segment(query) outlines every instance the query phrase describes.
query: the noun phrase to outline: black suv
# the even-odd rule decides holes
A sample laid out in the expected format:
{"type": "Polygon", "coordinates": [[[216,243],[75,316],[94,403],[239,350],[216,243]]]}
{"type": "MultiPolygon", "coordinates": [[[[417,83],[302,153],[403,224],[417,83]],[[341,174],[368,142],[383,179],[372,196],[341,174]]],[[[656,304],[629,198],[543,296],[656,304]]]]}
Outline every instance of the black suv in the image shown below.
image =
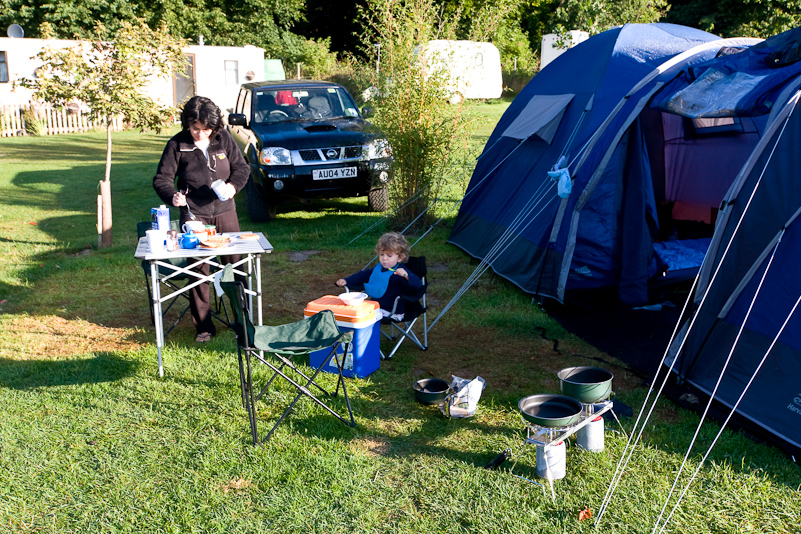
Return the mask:
{"type": "Polygon", "coordinates": [[[275,219],[277,204],[283,200],[367,196],[369,208],[374,211],[388,210],[388,184],[391,178],[391,153],[387,141],[378,130],[363,118],[351,96],[342,86],[327,82],[300,80],[248,83],[241,86],[235,109],[228,117],[229,130],[241,148],[251,168],[250,178],[245,189],[246,205],[250,220],[257,222],[275,219]]]}

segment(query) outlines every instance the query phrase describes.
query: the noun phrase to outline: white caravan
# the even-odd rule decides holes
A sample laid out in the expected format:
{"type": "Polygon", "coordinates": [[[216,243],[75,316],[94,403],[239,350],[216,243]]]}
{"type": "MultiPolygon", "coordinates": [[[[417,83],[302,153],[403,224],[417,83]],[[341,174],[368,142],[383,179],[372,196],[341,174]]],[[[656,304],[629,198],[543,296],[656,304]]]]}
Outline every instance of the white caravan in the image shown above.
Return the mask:
{"type": "Polygon", "coordinates": [[[499,50],[492,43],[463,40],[432,40],[422,49],[428,74],[444,71],[449,81],[447,86],[451,92],[450,101],[457,104],[465,99],[483,99],[500,98],[503,91],[502,71],[499,50]]]}

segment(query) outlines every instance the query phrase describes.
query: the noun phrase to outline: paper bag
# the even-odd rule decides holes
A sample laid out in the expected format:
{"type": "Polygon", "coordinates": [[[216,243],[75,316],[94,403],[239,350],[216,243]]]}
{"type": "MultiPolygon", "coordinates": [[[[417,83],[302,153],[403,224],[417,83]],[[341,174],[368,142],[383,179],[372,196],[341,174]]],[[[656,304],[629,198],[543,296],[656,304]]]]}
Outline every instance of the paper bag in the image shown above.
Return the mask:
{"type": "Polygon", "coordinates": [[[485,385],[485,380],[479,376],[472,380],[452,376],[451,389],[452,393],[445,398],[443,403],[440,407],[444,414],[450,417],[471,417],[477,412],[477,404],[480,398],[485,385]]]}

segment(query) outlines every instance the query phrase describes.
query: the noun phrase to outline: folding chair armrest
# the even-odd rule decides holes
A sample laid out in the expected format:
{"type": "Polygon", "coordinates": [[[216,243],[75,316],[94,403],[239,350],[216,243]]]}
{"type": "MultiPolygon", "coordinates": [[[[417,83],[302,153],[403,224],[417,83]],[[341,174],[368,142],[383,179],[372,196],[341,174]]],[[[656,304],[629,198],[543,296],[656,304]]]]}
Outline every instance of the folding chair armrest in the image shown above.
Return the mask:
{"type": "Polygon", "coordinates": [[[393,303],[393,306],[390,314],[393,315],[395,314],[399,303],[402,297],[400,295],[396,297],[393,303]]]}

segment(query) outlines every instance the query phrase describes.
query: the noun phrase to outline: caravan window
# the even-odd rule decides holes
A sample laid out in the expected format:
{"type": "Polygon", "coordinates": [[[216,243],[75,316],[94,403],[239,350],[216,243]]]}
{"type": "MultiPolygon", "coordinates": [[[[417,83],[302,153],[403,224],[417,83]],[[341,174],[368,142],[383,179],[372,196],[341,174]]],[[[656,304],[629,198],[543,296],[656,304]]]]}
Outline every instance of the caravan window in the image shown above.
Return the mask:
{"type": "Polygon", "coordinates": [[[225,76],[225,83],[229,85],[239,85],[238,72],[238,61],[232,60],[224,60],[225,76]]]}
{"type": "Polygon", "coordinates": [[[7,68],[6,51],[0,51],[0,83],[5,83],[9,82],[8,67],[7,68]]]}
{"type": "Polygon", "coordinates": [[[478,66],[482,66],[483,64],[483,53],[478,53],[476,56],[475,61],[475,65],[478,66]]]}
{"type": "Polygon", "coordinates": [[[736,117],[721,117],[717,118],[695,118],[691,119],[692,128],[690,129],[696,136],[713,135],[724,133],[743,133],[744,131],[740,118],[736,117]]]}

